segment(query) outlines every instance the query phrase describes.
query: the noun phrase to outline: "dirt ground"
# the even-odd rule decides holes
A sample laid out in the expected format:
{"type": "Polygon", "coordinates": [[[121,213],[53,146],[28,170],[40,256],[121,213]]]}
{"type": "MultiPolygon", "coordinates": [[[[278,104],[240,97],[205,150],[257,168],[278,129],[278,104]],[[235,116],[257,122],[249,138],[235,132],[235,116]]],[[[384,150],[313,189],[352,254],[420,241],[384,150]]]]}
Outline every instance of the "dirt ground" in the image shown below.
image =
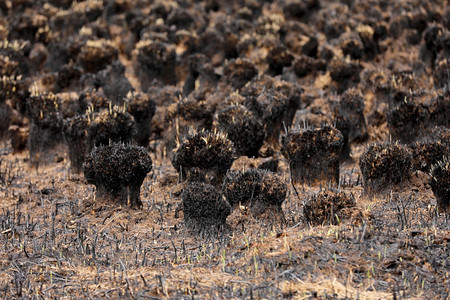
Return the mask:
{"type": "MultiPolygon", "coordinates": [[[[328,187],[294,186],[290,184],[289,163],[275,147],[273,157],[279,159],[278,173],[288,184],[288,194],[282,206],[285,222],[253,218],[245,207],[239,206],[227,219],[228,229],[217,238],[205,239],[192,234],[184,227],[179,177],[171,162],[172,151],[166,150],[163,120],[169,105],[157,105],[149,147],[153,167],[141,187],[142,209],[133,209],[95,198],[95,185],[88,184],[83,175],[72,173],[66,144],[61,143],[51,150],[56,154],[50,163],[31,166],[29,149],[16,153],[9,139],[0,140],[0,297],[7,299],[118,299],[279,299],[448,299],[450,294],[450,218],[436,207],[436,201],[430,186],[428,173],[414,169],[409,180],[382,194],[368,195],[364,192],[358,159],[371,144],[391,140],[386,117],[388,103],[379,99],[380,95],[366,80],[354,84],[364,94],[368,136],[364,142],[351,144],[351,158],[341,164],[339,189],[354,197],[356,205],[344,220],[338,220],[336,225],[310,226],[303,217],[303,206],[311,194],[328,187]]],[[[405,41],[415,33],[410,27],[396,37],[389,35],[379,44],[384,50],[373,59],[361,58],[358,62],[364,70],[377,70],[381,73],[406,70],[413,70],[421,89],[435,90],[434,68],[419,60],[423,37],[418,33],[420,42],[409,44],[405,41]]],[[[294,82],[304,89],[301,107],[297,111],[291,127],[301,126],[305,115],[312,124],[315,120],[332,122],[332,100],[340,98],[339,83],[332,79],[329,70],[313,72],[303,77],[295,77],[293,69],[285,68],[281,74],[269,76],[294,82]]],[[[367,1],[380,9],[374,12],[367,8],[369,17],[382,13],[380,20],[391,26],[397,20],[401,27],[403,17],[426,12],[428,5],[415,9],[416,1],[367,1]],[[397,8],[402,12],[388,18],[397,8]]],[[[215,1],[198,1],[219,8],[208,12],[210,24],[224,12],[237,13],[239,6],[260,7],[260,15],[287,14],[281,7],[287,2],[312,3],[316,1],[233,1],[232,9],[215,1]]],[[[359,6],[365,7],[364,1],[323,1],[320,7],[309,13],[335,21],[350,16],[348,27],[356,27],[364,16],[350,13],[359,6]]],[[[120,47],[118,58],[125,68],[124,75],[135,91],[142,91],[140,80],[127,49],[130,42],[115,23],[109,27],[110,40],[120,47]]],[[[260,75],[272,73],[266,62],[268,50],[265,45],[239,54],[254,62],[260,75]]],[[[242,156],[233,162],[232,170],[246,170],[268,160],[271,156],[255,158],[242,156]]],[[[44,81],[49,72],[42,70],[28,76],[34,87],[44,92],[53,90],[44,81]]],[[[319,44],[328,44],[338,58],[346,59],[336,41],[321,32],[317,34],[319,44]]],[[[448,1],[430,1],[429,6],[448,24],[448,1]]],[[[13,8],[1,16],[0,35],[12,21],[13,8]]],[[[97,2],[121,5],[135,1],[117,0],[97,2]]],[[[311,16],[311,28],[302,30],[308,33],[321,23],[311,16]]],[[[226,92],[204,92],[203,96],[213,98],[226,92]]],[[[63,93],[81,94],[81,90],[66,88],[63,93]]],[[[299,16],[299,27],[309,23],[305,16],[299,16]]],[[[196,78],[194,93],[203,88],[196,78]]],[[[216,71],[223,74],[223,64],[217,64],[216,71]]],[[[183,79],[172,86],[183,89],[183,79]]],[[[137,1],[143,8],[146,13],[149,5],[137,1]]],[[[182,1],[188,8],[195,1],[182,1]]],[[[42,6],[46,13],[54,9],[42,6]]],[[[28,119],[19,126],[28,127],[28,119]]]]}

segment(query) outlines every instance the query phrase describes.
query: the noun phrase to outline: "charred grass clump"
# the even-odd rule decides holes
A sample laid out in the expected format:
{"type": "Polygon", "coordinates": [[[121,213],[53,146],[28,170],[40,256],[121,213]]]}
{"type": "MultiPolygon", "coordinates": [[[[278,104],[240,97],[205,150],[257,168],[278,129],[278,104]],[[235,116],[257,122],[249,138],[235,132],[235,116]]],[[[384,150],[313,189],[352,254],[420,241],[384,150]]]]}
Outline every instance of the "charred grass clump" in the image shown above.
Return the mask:
{"type": "MultiPolygon", "coordinates": [[[[40,298],[51,299],[82,298],[223,299],[296,298],[383,299],[448,298],[448,244],[449,228],[446,163],[450,141],[449,69],[450,13],[447,1],[399,0],[354,1],[310,0],[263,1],[175,0],[0,0],[0,134],[9,135],[0,144],[0,299],[40,298]],[[390,137],[409,147],[412,168],[411,179],[395,183],[370,178],[368,185],[379,194],[368,198],[362,190],[366,184],[356,162],[372,143],[390,141],[390,137]],[[34,139],[51,141],[40,149],[39,159],[53,155],[52,164],[40,165],[38,174],[28,166],[30,159],[23,143],[29,131],[36,136],[36,120],[26,106],[34,86],[61,99],[56,107],[42,109],[44,122],[48,112],[66,126],[34,139]],[[303,122],[303,131],[312,135],[298,146],[303,166],[292,187],[285,187],[290,166],[297,164],[280,158],[280,135],[303,122]],[[307,124],[319,128],[332,123],[342,133],[344,151],[328,151],[338,134],[317,134],[307,124]],[[217,130],[228,134],[228,142],[216,141],[205,135],[184,145],[190,126],[197,132],[217,130]],[[98,188],[76,173],[87,156],[98,188]],[[336,171],[339,159],[340,191],[325,186],[337,184],[336,171]],[[368,119],[366,140],[361,130],[364,116],[368,119]],[[69,151],[58,148],[63,133],[69,151]],[[231,143],[236,149],[236,161],[229,153],[231,143]],[[174,159],[176,170],[171,166],[172,149],[177,147],[174,159]],[[127,141],[120,151],[113,141],[127,141]],[[148,146],[135,151],[128,143],[148,146]],[[96,132],[89,132],[90,126],[98,121],[96,132]],[[254,170],[269,169],[278,174],[254,170]],[[372,188],[372,180],[382,187],[372,188]],[[312,172],[320,178],[314,183],[312,172]]],[[[391,151],[389,155],[377,154],[368,168],[381,169],[376,178],[390,176],[400,164],[403,152],[391,151]]]]}
{"type": "Polygon", "coordinates": [[[82,47],[80,52],[78,55],[78,62],[83,68],[86,72],[93,73],[97,72],[105,68],[115,60],[116,60],[118,55],[118,51],[113,44],[109,41],[103,39],[101,40],[88,40],[84,46],[82,47]]]}
{"type": "Polygon", "coordinates": [[[361,93],[357,89],[353,88],[344,92],[338,104],[335,118],[336,124],[336,128],[343,134],[344,142],[343,148],[341,156],[345,159],[350,157],[350,147],[353,142],[362,142],[368,138],[368,133],[364,113],[364,99],[361,93]]]}
{"type": "Polygon", "coordinates": [[[309,196],[303,208],[303,214],[306,222],[314,226],[327,225],[338,225],[351,215],[350,211],[355,207],[356,203],[354,197],[343,192],[338,192],[330,190],[326,190],[309,196]]]}
{"type": "Polygon", "coordinates": [[[30,127],[28,143],[28,147],[30,155],[30,164],[38,168],[39,163],[47,163],[53,160],[54,153],[51,152],[59,143],[62,137],[62,117],[60,111],[61,99],[53,93],[33,93],[27,100],[27,115],[30,120],[30,127]]]}
{"type": "Polygon", "coordinates": [[[111,106],[108,110],[103,110],[95,116],[95,117],[89,125],[87,130],[88,134],[88,138],[89,150],[96,146],[104,145],[108,145],[113,142],[122,142],[124,143],[133,141],[137,131],[136,122],[132,115],[125,111],[125,107],[111,106]]]}
{"type": "Polygon", "coordinates": [[[205,130],[211,130],[213,122],[214,108],[205,101],[189,98],[185,98],[169,106],[167,113],[165,116],[165,124],[167,124],[168,128],[165,133],[164,139],[165,141],[165,145],[170,151],[174,148],[177,141],[181,138],[189,134],[189,131],[194,130],[200,131],[205,130]]]}
{"type": "Polygon", "coordinates": [[[427,108],[419,103],[413,102],[415,101],[408,97],[388,113],[387,120],[390,134],[395,141],[400,141],[401,143],[408,144],[414,142],[416,138],[422,135],[423,133],[429,117],[429,112],[427,108]]]}
{"type": "Polygon", "coordinates": [[[233,209],[237,207],[243,206],[247,208],[253,217],[267,219],[274,221],[284,221],[284,215],[281,206],[286,197],[287,191],[287,185],[281,176],[266,170],[256,169],[250,169],[244,172],[234,171],[228,173],[224,181],[224,194],[233,209]]]}
{"type": "Polygon", "coordinates": [[[362,174],[364,190],[366,194],[370,195],[387,192],[392,189],[401,184],[407,182],[411,175],[412,157],[411,151],[407,147],[394,143],[387,143],[383,144],[373,144],[362,154],[359,160],[359,166],[362,174]]]}
{"type": "Polygon", "coordinates": [[[228,138],[232,141],[238,156],[243,155],[250,157],[257,157],[259,150],[263,144],[265,136],[265,131],[263,126],[256,117],[255,118],[252,112],[242,105],[231,105],[219,112],[217,116],[217,128],[227,134],[228,138]]]}
{"type": "Polygon", "coordinates": [[[127,145],[120,143],[115,143],[105,146],[94,147],[90,154],[87,156],[83,168],[85,177],[88,182],[96,186],[96,198],[100,200],[112,201],[124,206],[130,206],[137,209],[143,205],[140,199],[140,188],[147,174],[152,168],[152,160],[145,148],[131,145],[127,145]]]}
{"type": "Polygon", "coordinates": [[[230,168],[235,158],[235,152],[233,144],[223,133],[206,131],[200,131],[198,132],[194,132],[187,136],[175,151],[172,160],[172,164],[179,174],[181,180],[185,180],[187,173],[190,169],[195,167],[206,173],[214,185],[220,185],[226,173],[230,168]]]}
{"type": "Polygon", "coordinates": [[[243,105],[247,107],[260,121],[263,125],[266,132],[266,136],[265,140],[272,148],[279,149],[279,137],[283,130],[290,127],[294,118],[295,112],[300,106],[301,96],[304,91],[299,85],[277,79],[265,75],[256,77],[247,83],[239,92],[240,96],[245,99],[243,105]]]}
{"type": "Polygon", "coordinates": [[[193,234],[201,237],[210,238],[216,236],[226,229],[226,220],[231,211],[231,206],[225,199],[220,191],[215,187],[207,183],[199,182],[193,182],[188,184],[182,194],[182,198],[184,218],[184,223],[188,230],[193,234]]]}
{"type": "Polygon", "coordinates": [[[82,173],[83,169],[83,164],[88,151],[87,129],[90,121],[88,115],[77,115],[77,116],[64,120],[63,127],[63,132],[66,143],[67,143],[71,168],[72,173],[78,174],[82,173]]]}
{"type": "Polygon", "coordinates": [[[432,167],[430,172],[431,178],[430,184],[437,201],[437,205],[440,210],[447,213],[450,213],[450,158],[447,156],[445,156],[432,167]]]}
{"type": "Polygon", "coordinates": [[[147,90],[151,83],[155,79],[161,80],[166,84],[175,84],[177,81],[175,70],[176,54],[174,46],[160,41],[142,40],[137,44],[133,54],[133,59],[139,80],[140,80],[142,86],[142,90],[147,90]]]}
{"type": "Polygon", "coordinates": [[[154,101],[146,94],[136,94],[130,92],[126,98],[127,104],[127,110],[134,118],[136,122],[137,132],[135,138],[137,144],[141,146],[148,147],[149,139],[151,135],[151,121],[155,113],[156,109],[156,105],[154,101]]]}
{"type": "Polygon", "coordinates": [[[318,129],[298,129],[289,131],[286,135],[282,136],[282,141],[281,154],[288,160],[292,183],[296,183],[314,185],[321,185],[325,186],[329,183],[339,185],[339,161],[343,145],[343,137],[340,131],[333,127],[328,125],[318,129]]]}
{"type": "Polygon", "coordinates": [[[411,147],[412,151],[412,165],[414,170],[419,170],[425,172],[429,172],[432,166],[436,164],[440,160],[447,154],[450,153],[450,145],[445,143],[445,141],[433,140],[429,139],[429,140],[422,141],[414,143],[411,147]]]}

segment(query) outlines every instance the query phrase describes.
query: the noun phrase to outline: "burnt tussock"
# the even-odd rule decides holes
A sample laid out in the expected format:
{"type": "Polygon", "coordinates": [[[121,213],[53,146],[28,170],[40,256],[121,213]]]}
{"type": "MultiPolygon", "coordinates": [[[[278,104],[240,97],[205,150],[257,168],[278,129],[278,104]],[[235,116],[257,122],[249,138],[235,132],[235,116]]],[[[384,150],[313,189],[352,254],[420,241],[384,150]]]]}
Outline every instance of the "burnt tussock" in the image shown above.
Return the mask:
{"type": "Polygon", "coordinates": [[[210,176],[215,185],[221,185],[223,178],[235,159],[235,152],[233,144],[223,133],[206,131],[202,131],[198,132],[195,132],[187,136],[185,139],[175,151],[172,160],[172,164],[179,174],[181,178],[186,179],[187,172],[192,168],[196,167],[207,173],[210,173],[210,176]]]}
{"type": "Polygon", "coordinates": [[[330,182],[334,184],[339,184],[339,160],[343,145],[343,137],[340,131],[331,126],[326,126],[319,129],[292,130],[282,137],[282,145],[281,152],[288,161],[292,180],[295,183],[313,184],[314,185],[321,183],[325,185],[330,182]]]}
{"type": "Polygon", "coordinates": [[[224,195],[232,207],[235,208],[241,205],[248,207],[251,214],[255,217],[260,217],[264,215],[268,217],[280,214],[279,218],[284,219],[281,206],[286,197],[287,189],[287,185],[281,177],[275,173],[266,170],[256,169],[250,169],[244,172],[230,172],[226,177],[224,181],[224,195]]]}
{"type": "Polygon", "coordinates": [[[142,203],[140,199],[140,188],[147,174],[152,168],[152,161],[145,148],[137,146],[121,144],[122,143],[114,143],[110,145],[102,145],[98,147],[94,147],[87,157],[83,166],[84,175],[87,181],[96,186],[96,195],[98,199],[110,201],[123,205],[128,205],[135,208],[141,207],[142,203]]]}
{"type": "Polygon", "coordinates": [[[1,260],[0,295],[6,299],[37,298],[196,298],[229,299],[330,298],[349,299],[448,298],[448,246],[449,226],[448,185],[448,155],[450,144],[449,102],[450,14],[447,1],[399,0],[289,0],[285,1],[221,0],[0,0],[0,254],[1,260]]]}
{"type": "Polygon", "coordinates": [[[215,186],[202,182],[194,182],[187,185],[182,195],[182,204],[184,215],[184,221],[185,225],[193,234],[205,237],[212,237],[225,230],[226,228],[226,219],[231,212],[231,206],[224,198],[221,192],[215,186]]]}
{"type": "Polygon", "coordinates": [[[265,131],[263,126],[259,120],[245,106],[239,105],[233,105],[226,107],[217,114],[217,125],[218,129],[226,133],[228,138],[233,142],[237,155],[245,155],[249,157],[258,156],[258,152],[262,145],[265,137],[265,131]]]}
{"type": "Polygon", "coordinates": [[[338,224],[351,216],[351,210],[355,207],[356,203],[354,197],[343,192],[338,192],[330,190],[320,192],[316,193],[308,197],[303,209],[303,214],[306,221],[314,226],[318,226],[326,224],[338,224]]]}
{"type": "Polygon", "coordinates": [[[137,132],[136,122],[132,115],[125,111],[124,107],[110,106],[110,108],[101,111],[95,116],[87,129],[89,150],[95,146],[108,145],[112,142],[132,142],[137,132]]]}
{"type": "Polygon", "coordinates": [[[364,190],[367,194],[373,194],[386,192],[398,185],[405,182],[410,178],[411,174],[412,155],[410,150],[406,147],[395,143],[387,143],[383,144],[375,144],[370,146],[361,156],[359,160],[359,166],[361,170],[363,180],[364,190]]]}
{"type": "Polygon", "coordinates": [[[431,177],[430,184],[437,201],[438,208],[445,212],[449,212],[450,208],[450,161],[448,156],[443,156],[431,169],[430,173],[431,177]]]}

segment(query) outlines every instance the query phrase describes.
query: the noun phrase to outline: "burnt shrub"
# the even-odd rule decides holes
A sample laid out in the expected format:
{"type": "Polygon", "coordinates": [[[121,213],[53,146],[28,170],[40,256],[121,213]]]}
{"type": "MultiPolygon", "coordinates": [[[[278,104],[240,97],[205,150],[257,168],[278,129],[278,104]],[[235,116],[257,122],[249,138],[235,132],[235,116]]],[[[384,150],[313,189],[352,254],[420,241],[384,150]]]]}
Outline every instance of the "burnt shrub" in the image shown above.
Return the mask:
{"type": "Polygon", "coordinates": [[[190,232],[197,235],[208,238],[212,237],[223,231],[226,226],[226,219],[231,212],[231,206],[224,198],[221,192],[215,186],[202,182],[194,182],[187,185],[182,194],[182,198],[184,218],[185,225],[190,232]]]}
{"type": "Polygon", "coordinates": [[[441,24],[435,23],[430,23],[430,25],[424,30],[423,35],[424,42],[423,43],[420,50],[420,59],[433,67],[438,53],[441,49],[440,38],[446,30],[445,30],[441,24]]]}
{"type": "Polygon", "coordinates": [[[133,53],[134,66],[138,77],[141,83],[142,90],[147,90],[153,79],[157,79],[167,84],[176,84],[177,80],[175,72],[176,56],[175,50],[173,46],[159,41],[143,40],[138,43],[133,53]]]}
{"type": "Polygon", "coordinates": [[[23,151],[26,149],[29,133],[29,128],[25,127],[20,127],[17,125],[11,125],[8,130],[8,135],[11,142],[11,146],[13,150],[13,153],[18,153],[23,151]]]}
{"type": "Polygon", "coordinates": [[[118,51],[114,45],[108,40],[101,39],[99,40],[88,40],[84,46],[82,47],[80,52],[78,55],[78,62],[83,68],[86,72],[93,73],[97,72],[105,68],[115,60],[118,58],[118,51]]]}
{"type": "Polygon", "coordinates": [[[9,106],[14,109],[23,114],[26,108],[26,100],[30,95],[28,90],[29,86],[21,75],[15,76],[14,75],[8,76],[5,75],[0,78],[0,106],[5,104],[9,101],[9,106]]]}
{"type": "Polygon", "coordinates": [[[336,128],[340,130],[344,138],[344,144],[342,154],[344,157],[348,157],[350,153],[350,145],[354,142],[362,142],[368,138],[368,133],[364,113],[364,98],[358,89],[352,88],[344,92],[339,102],[336,113],[336,128]]]}
{"type": "Polygon", "coordinates": [[[445,212],[450,212],[450,159],[447,155],[438,162],[433,166],[430,172],[431,178],[430,184],[433,192],[436,198],[439,209],[445,212]]]}
{"type": "Polygon", "coordinates": [[[104,69],[96,73],[93,79],[93,87],[96,89],[101,89],[107,98],[111,100],[114,104],[121,104],[128,93],[133,90],[132,86],[128,80],[125,76],[125,68],[119,60],[115,60],[104,69]]]}
{"type": "Polygon", "coordinates": [[[240,205],[248,207],[252,215],[256,217],[264,215],[277,214],[283,216],[283,214],[281,206],[286,197],[287,189],[287,185],[280,176],[267,170],[255,169],[252,168],[244,172],[233,171],[228,173],[224,180],[224,194],[230,205],[234,208],[240,205]]]}
{"type": "Polygon", "coordinates": [[[352,195],[348,195],[343,192],[338,192],[330,190],[325,190],[311,195],[307,200],[303,208],[303,214],[306,222],[314,226],[327,225],[338,225],[343,220],[347,218],[350,214],[349,210],[351,210],[356,204],[354,197],[352,195]]]}
{"type": "Polygon", "coordinates": [[[363,180],[363,184],[365,193],[370,195],[387,192],[395,186],[405,182],[409,179],[411,174],[412,156],[410,151],[407,147],[396,144],[373,144],[360,156],[359,165],[363,180]]]}
{"type": "Polygon", "coordinates": [[[445,155],[450,152],[450,145],[446,144],[438,140],[427,140],[423,141],[417,142],[411,145],[412,153],[412,165],[415,170],[420,170],[424,172],[429,172],[432,166],[436,164],[445,155]]]}
{"type": "Polygon", "coordinates": [[[290,130],[287,134],[282,136],[282,143],[281,152],[289,162],[291,177],[293,183],[298,183],[314,185],[333,183],[337,185],[339,182],[339,160],[343,145],[343,136],[339,130],[331,126],[327,125],[318,129],[306,129],[290,130]]]}
{"type": "Polygon", "coordinates": [[[165,116],[165,124],[167,124],[168,129],[163,137],[165,141],[165,146],[170,150],[174,148],[175,144],[178,139],[187,135],[191,129],[199,131],[204,130],[209,130],[212,128],[214,112],[214,108],[205,101],[198,100],[190,98],[184,98],[174,104],[170,105],[165,116]]]}
{"type": "Polygon", "coordinates": [[[272,49],[267,56],[267,61],[269,65],[269,71],[275,75],[279,75],[283,72],[283,68],[291,65],[293,60],[294,60],[294,57],[287,48],[283,45],[279,45],[272,49]]]}
{"type": "Polygon", "coordinates": [[[31,43],[28,41],[16,40],[12,41],[4,40],[0,42],[0,55],[4,57],[3,60],[7,57],[7,60],[9,68],[1,70],[4,74],[9,76],[14,75],[24,75],[22,76],[28,75],[30,67],[30,61],[28,57],[30,53],[31,49],[31,43]]]}
{"type": "Polygon", "coordinates": [[[143,146],[148,146],[149,140],[151,133],[151,121],[155,113],[156,109],[156,105],[154,101],[150,99],[147,94],[137,93],[132,93],[130,92],[127,96],[126,100],[127,104],[127,110],[134,118],[136,122],[137,130],[136,134],[135,139],[138,145],[143,146]]]}
{"type": "Polygon", "coordinates": [[[85,115],[78,115],[71,118],[65,119],[63,123],[63,132],[66,143],[67,143],[71,168],[71,172],[76,174],[80,174],[83,170],[83,164],[88,151],[87,134],[87,129],[89,125],[89,118],[85,115]]]}
{"type": "Polygon", "coordinates": [[[444,88],[444,87],[449,85],[450,79],[450,61],[448,58],[440,60],[436,63],[436,67],[433,73],[434,84],[436,88],[444,88]]]}
{"type": "Polygon", "coordinates": [[[111,105],[111,101],[107,98],[101,95],[95,91],[86,91],[81,93],[78,99],[79,107],[80,107],[80,111],[85,111],[89,109],[94,110],[108,109],[111,105]]]}
{"type": "Polygon", "coordinates": [[[58,145],[62,139],[62,117],[60,111],[61,99],[53,93],[34,93],[27,99],[26,106],[27,115],[30,121],[30,127],[28,143],[28,147],[30,155],[30,164],[38,168],[39,163],[46,163],[51,162],[55,154],[52,150],[58,145]]]}
{"type": "Polygon", "coordinates": [[[104,110],[97,114],[88,127],[87,131],[88,133],[89,152],[94,146],[107,145],[113,142],[131,142],[136,134],[137,130],[136,127],[136,123],[133,117],[127,112],[126,112],[124,107],[112,106],[108,109],[104,110]]]}
{"type": "Polygon", "coordinates": [[[112,201],[122,205],[127,205],[133,207],[141,207],[142,203],[140,199],[140,188],[147,174],[152,168],[152,161],[146,149],[142,147],[131,145],[127,145],[120,143],[112,143],[111,145],[95,147],[86,158],[83,168],[85,177],[88,182],[96,186],[96,198],[112,201]]]}
{"type": "Polygon", "coordinates": [[[57,72],[57,76],[55,82],[55,91],[61,91],[65,89],[75,88],[75,87],[79,82],[80,77],[81,79],[82,70],[76,66],[70,64],[66,64],[57,72]]]}
{"type": "Polygon", "coordinates": [[[404,101],[388,112],[387,117],[389,132],[394,140],[405,144],[412,143],[417,137],[421,136],[422,132],[423,132],[429,117],[429,111],[425,106],[415,102],[412,97],[404,98],[404,101]]]}
{"type": "Polygon", "coordinates": [[[343,92],[352,86],[356,85],[360,80],[360,75],[361,67],[358,62],[334,59],[329,63],[328,68],[332,79],[337,82],[337,90],[339,94],[343,92]]]}
{"type": "Polygon", "coordinates": [[[246,83],[250,81],[253,77],[257,75],[257,70],[253,64],[249,60],[245,59],[237,58],[238,59],[233,59],[229,61],[229,63],[225,65],[223,73],[224,73],[224,79],[227,83],[231,84],[231,87],[235,90],[240,89],[246,85],[246,83]]]}
{"type": "Polygon", "coordinates": [[[233,143],[238,156],[245,155],[249,157],[258,156],[258,152],[262,145],[265,137],[265,132],[264,127],[254,115],[244,105],[231,105],[219,112],[217,116],[217,125],[218,129],[226,133],[228,137],[233,143]]]}
{"type": "MultiPolygon", "coordinates": [[[[435,96],[430,99],[426,102],[426,106],[429,112],[429,127],[439,126],[450,127],[450,85],[449,85],[441,89],[435,90],[435,96]]],[[[447,71],[450,72],[450,70],[447,71]]]]}
{"type": "Polygon", "coordinates": [[[314,73],[318,71],[325,71],[326,69],[326,64],[325,60],[321,59],[318,59],[304,55],[301,55],[299,58],[294,61],[293,66],[294,71],[297,76],[301,78],[306,76],[309,74],[314,73]]]}
{"type": "Polygon", "coordinates": [[[265,128],[266,134],[266,140],[273,148],[279,148],[279,136],[284,127],[290,127],[293,121],[296,111],[300,107],[301,97],[304,90],[299,85],[276,79],[266,75],[256,77],[242,88],[240,93],[245,100],[243,104],[260,119],[265,128]]]}
{"type": "Polygon", "coordinates": [[[260,117],[266,132],[266,140],[272,145],[277,145],[278,143],[279,136],[284,126],[283,122],[289,110],[289,98],[282,93],[273,89],[263,91],[253,102],[247,101],[246,105],[251,110],[255,111],[260,117]]]}
{"type": "Polygon", "coordinates": [[[211,93],[215,90],[217,85],[217,81],[219,80],[218,75],[214,73],[214,68],[211,63],[210,58],[203,54],[197,53],[191,55],[187,57],[187,72],[186,77],[184,81],[183,92],[184,95],[187,96],[192,93],[194,98],[204,98],[205,95],[211,93]]]}
{"type": "Polygon", "coordinates": [[[349,55],[351,58],[356,60],[362,58],[364,51],[364,47],[362,42],[359,36],[355,33],[349,33],[347,34],[343,34],[341,37],[341,48],[344,55],[345,56],[349,55]]]}
{"type": "Polygon", "coordinates": [[[188,171],[192,168],[197,167],[202,171],[209,175],[210,181],[215,185],[221,185],[224,176],[232,164],[235,158],[235,152],[233,144],[223,133],[204,131],[200,131],[198,132],[194,132],[187,136],[183,142],[175,151],[172,160],[172,164],[179,173],[181,179],[185,180],[188,171]]]}

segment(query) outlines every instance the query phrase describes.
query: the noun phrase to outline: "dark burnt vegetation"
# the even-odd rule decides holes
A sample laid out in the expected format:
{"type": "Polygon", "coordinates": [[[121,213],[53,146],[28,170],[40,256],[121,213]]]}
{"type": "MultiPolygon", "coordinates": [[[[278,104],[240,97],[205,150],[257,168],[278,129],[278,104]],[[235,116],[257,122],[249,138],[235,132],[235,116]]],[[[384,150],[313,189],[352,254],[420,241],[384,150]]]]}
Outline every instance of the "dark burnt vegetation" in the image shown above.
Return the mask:
{"type": "Polygon", "coordinates": [[[110,106],[110,107],[99,112],[89,124],[87,131],[87,135],[89,151],[95,146],[106,145],[113,143],[122,142],[124,143],[133,141],[137,131],[136,122],[133,116],[125,111],[125,106],[110,106]]]}
{"type": "Polygon", "coordinates": [[[187,172],[192,168],[198,168],[210,177],[210,182],[217,186],[221,184],[224,177],[235,159],[235,150],[233,144],[225,134],[219,132],[203,131],[194,132],[189,135],[181,142],[179,146],[174,152],[172,159],[172,164],[179,174],[181,180],[186,180],[187,172]]]}
{"type": "Polygon", "coordinates": [[[71,168],[71,171],[76,174],[82,173],[83,169],[83,165],[85,158],[89,151],[88,144],[87,130],[90,124],[90,116],[86,114],[82,115],[78,115],[74,117],[70,118],[64,120],[63,127],[63,132],[65,140],[68,146],[68,150],[71,168]]]}
{"type": "Polygon", "coordinates": [[[335,118],[336,128],[342,133],[344,141],[341,157],[345,159],[349,158],[350,154],[350,147],[352,143],[365,141],[368,137],[368,133],[364,113],[364,98],[360,91],[353,88],[343,93],[336,109],[335,118]]]}
{"type": "Polygon", "coordinates": [[[319,0],[258,1],[178,0],[163,1],[121,0],[0,0],[0,256],[4,257],[0,279],[0,294],[7,299],[30,297],[53,298],[359,298],[369,299],[447,297],[448,261],[448,156],[450,144],[449,121],[449,10],[443,1],[397,0],[344,1],[319,0]]]}
{"type": "Polygon", "coordinates": [[[218,129],[226,133],[228,138],[232,141],[237,155],[245,155],[249,157],[258,156],[258,152],[262,145],[265,138],[265,131],[263,126],[259,120],[243,105],[233,105],[226,107],[217,114],[217,125],[218,129]]]}
{"type": "Polygon", "coordinates": [[[297,129],[289,131],[287,134],[282,136],[282,142],[281,152],[288,161],[292,182],[297,184],[318,185],[326,186],[330,183],[337,185],[339,184],[339,162],[344,142],[343,136],[341,132],[332,126],[325,126],[319,129],[297,129]]]}
{"type": "Polygon", "coordinates": [[[61,144],[62,134],[62,116],[60,111],[61,99],[53,93],[40,93],[36,92],[26,99],[26,106],[27,116],[30,121],[30,128],[28,142],[28,147],[30,155],[30,164],[38,168],[39,163],[51,163],[54,158],[55,153],[51,150],[55,149],[57,145],[61,144]]]}
{"type": "Polygon", "coordinates": [[[433,165],[430,171],[431,178],[430,183],[431,187],[436,199],[438,207],[440,210],[448,213],[450,210],[450,164],[449,155],[441,157],[443,158],[433,165]]]}
{"type": "Polygon", "coordinates": [[[231,207],[218,188],[210,184],[202,182],[194,182],[187,185],[182,195],[182,204],[184,216],[184,223],[190,232],[198,236],[209,238],[213,237],[226,230],[226,219],[231,212],[231,207]]]}
{"type": "Polygon", "coordinates": [[[244,172],[234,171],[227,174],[224,181],[224,194],[227,200],[233,209],[243,206],[247,208],[253,217],[267,219],[275,222],[284,221],[284,214],[281,207],[286,197],[287,191],[287,185],[283,179],[278,175],[267,170],[255,169],[250,169],[244,172]]]}
{"type": "Polygon", "coordinates": [[[313,194],[307,198],[306,202],[303,208],[303,214],[306,221],[307,222],[312,225],[317,226],[328,224],[339,224],[347,219],[351,216],[351,212],[356,205],[356,202],[353,195],[348,195],[343,192],[338,192],[331,190],[327,190],[313,194]]]}
{"type": "Polygon", "coordinates": [[[113,143],[109,145],[102,145],[98,147],[94,147],[87,157],[83,165],[83,169],[86,180],[90,183],[96,185],[96,195],[97,199],[115,202],[121,205],[127,205],[137,209],[143,205],[140,199],[140,188],[146,176],[152,169],[152,161],[146,149],[142,147],[117,143],[113,143]]]}
{"type": "Polygon", "coordinates": [[[156,109],[156,105],[154,101],[150,98],[148,94],[134,93],[128,93],[126,100],[127,110],[130,115],[132,115],[136,123],[137,131],[135,138],[137,144],[144,147],[148,146],[150,135],[151,137],[151,121],[155,113],[156,109]]]}
{"type": "Polygon", "coordinates": [[[364,191],[368,194],[386,193],[393,189],[397,186],[408,181],[411,175],[412,159],[411,150],[408,148],[399,144],[394,143],[372,144],[361,156],[359,160],[359,165],[363,180],[364,191]]]}

